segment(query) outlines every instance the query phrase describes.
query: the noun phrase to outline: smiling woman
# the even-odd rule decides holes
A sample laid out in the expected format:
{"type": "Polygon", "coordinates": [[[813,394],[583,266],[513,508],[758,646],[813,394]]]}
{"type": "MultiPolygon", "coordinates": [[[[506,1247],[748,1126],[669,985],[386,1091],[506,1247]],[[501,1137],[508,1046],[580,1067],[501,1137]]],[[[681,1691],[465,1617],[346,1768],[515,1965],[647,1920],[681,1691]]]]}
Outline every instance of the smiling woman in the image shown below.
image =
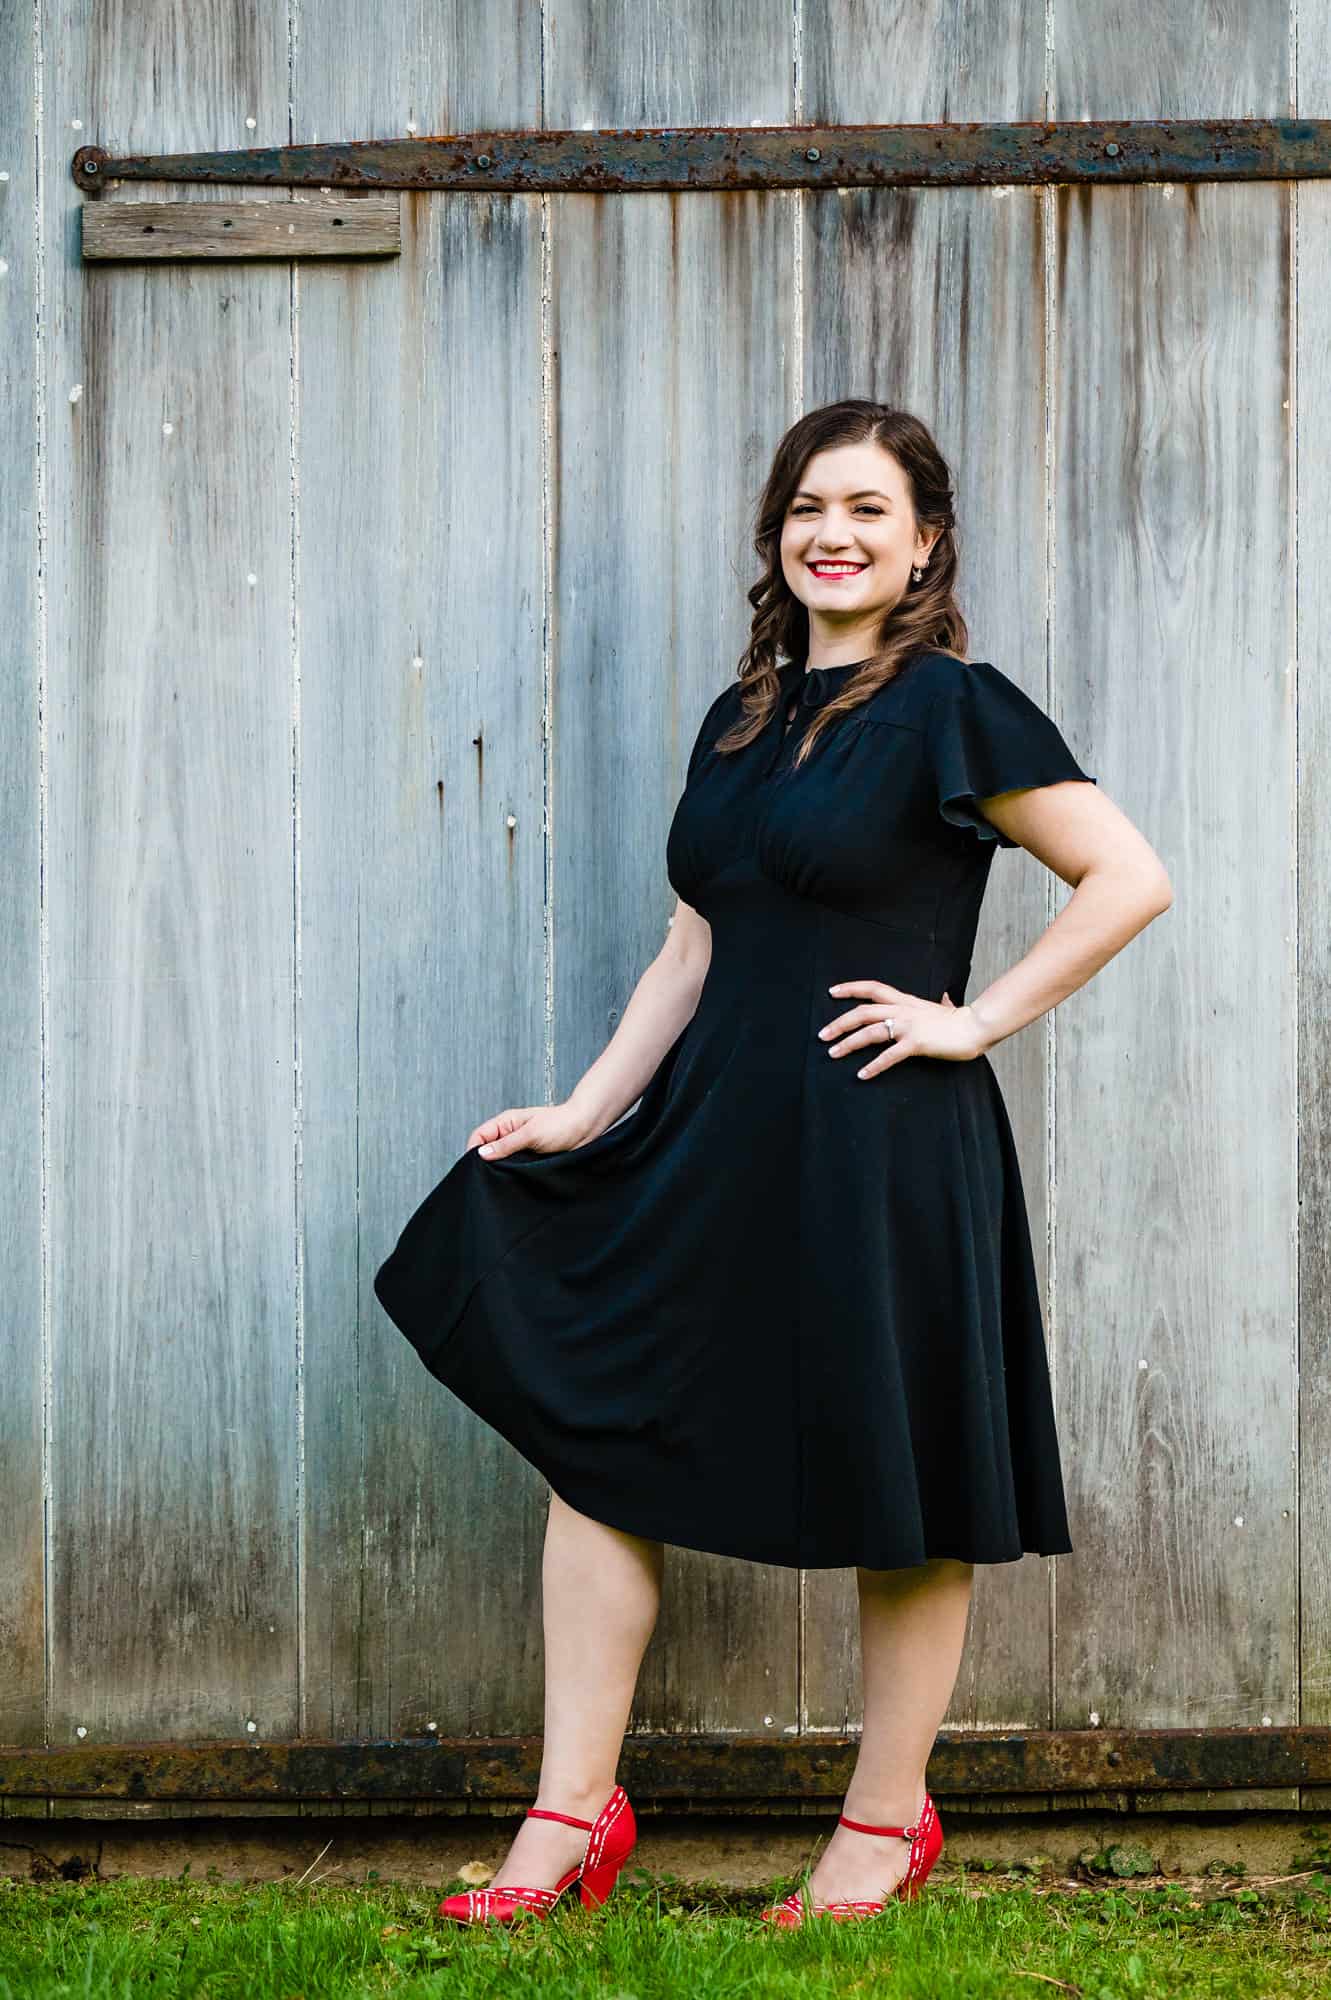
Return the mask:
{"type": "MultiPolygon", "coordinates": [[[[1013,1134],[986,1048],[1072,989],[1116,946],[1089,866],[1068,926],[973,1006],[964,1000],[981,902],[995,850],[1016,844],[986,818],[986,799],[1035,792],[1097,832],[1119,818],[1047,714],[995,664],[965,658],[947,469],[918,418],[851,402],[809,414],[780,443],[759,508],[755,544],[765,568],[742,668],[702,715],[666,843],[666,869],[680,900],[672,938],[636,988],[615,1037],[564,1105],[510,1110],[477,1126],[469,1149],[419,1207],[374,1281],[377,1295],[429,1370],[542,1471],[556,1494],[551,1533],[567,1538],[567,1619],[589,1572],[621,1562],[627,1536],[641,1557],[621,1587],[646,1592],[661,1543],[791,1566],[858,1568],[867,1707],[855,1803],[869,1818],[830,1846],[814,1886],[857,1899],[892,1866],[918,1884],[942,1845],[923,1769],[956,1674],[973,1565],[1069,1551],[1070,1541],[1033,1254],[1013,1134]]],[[[1114,892],[1138,929],[1164,902],[1142,870],[1114,892]]],[[[651,1619],[621,1640],[617,1687],[635,1677],[651,1619]]],[[[606,1743],[623,1705],[607,1698],[606,1743]]],[[[568,1714],[587,1699],[568,1684],[568,1714]]]]}
{"type": "Polygon", "coordinates": [[[949,473],[927,428],[911,414],[864,402],[846,402],[812,412],[782,438],[759,504],[754,543],[765,573],[748,595],[756,607],[749,645],[739,666],[745,704],[724,747],[739,749],[763,728],[777,696],[775,670],[780,657],[800,660],[812,669],[858,663],[865,671],[828,708],[801,756],[809,755],[820,734],[883,685],[914,656],[926,649],[947,651],[964,660],[969,635],[954,595],[957,570],[949,473]]]}

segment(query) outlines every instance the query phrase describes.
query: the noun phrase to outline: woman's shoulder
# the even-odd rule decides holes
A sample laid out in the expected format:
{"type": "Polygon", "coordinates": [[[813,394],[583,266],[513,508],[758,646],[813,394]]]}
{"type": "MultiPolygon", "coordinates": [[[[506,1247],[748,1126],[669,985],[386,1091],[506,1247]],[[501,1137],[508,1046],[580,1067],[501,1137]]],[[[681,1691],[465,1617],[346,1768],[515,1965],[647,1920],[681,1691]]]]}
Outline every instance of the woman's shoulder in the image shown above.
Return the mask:
{"type": "Polygon", "coordinates": [[[709,698],[696,726],[693,744],[687,763],[687,777],[691,778],[700,765],[712,750],[718,739],[738,717],[742,682],[736,677],[709,698]]]}
{"type": "Polygon", "coordinates": [[[941,696],[984,683],[985,675],[996,675],[1000,671],[987,662],[964,660],[951,653],[930,649],[914,654],[885,686],[869,699],[865,713],[869,721],[926,731],[930,713],[941,696]]]}

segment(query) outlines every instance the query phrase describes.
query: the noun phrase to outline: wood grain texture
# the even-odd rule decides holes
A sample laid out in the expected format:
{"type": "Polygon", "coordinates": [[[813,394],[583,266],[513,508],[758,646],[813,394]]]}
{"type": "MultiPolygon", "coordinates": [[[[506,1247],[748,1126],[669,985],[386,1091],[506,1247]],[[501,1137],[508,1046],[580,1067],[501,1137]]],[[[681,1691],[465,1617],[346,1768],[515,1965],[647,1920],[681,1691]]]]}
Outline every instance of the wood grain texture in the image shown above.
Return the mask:
{"type": "Polygon", "coordinates": [[[0,1518],[5,1525],[0,1587],[0,1742],[41,1742],[45,1724],[44,1390],[47,1360],[43,1291],[42,809],[40,713],[43,660],[39,594],[40,544],[38,437],[41,344],[39,246],[36,224],[36,55],[30,10],[0,10],[0,249],[0,573],[4,586],[7,670],[0,678],[0,901],[6,913],[5,947],[0,956],[0,1039],[5,1087],[0,1096],[0,1255],[6,1275],[0,1317],[0,1518]]]}
{"type": "Polygon", "coordinates": [[[396,255],[401,241],[399,195],[334,195],[295,193],[288,199],[270,193],[268,199],[199,201],[181,198],[152,202],[123,199],[86,201],[80,211],[83,261],[135,261],[327,258],[396,255]]]}
{"type": "Polygon", "coordinates": [[[1174,880],[1175,906],[1096,977],[1058,1022],[1057,1147],[1061,1422],[1077,1472],[1073,1534],[1078,1560],[1059,1567],[1057,1726],[1286,1722],[1293,1719],[1296,1670],[1294,732],[1290,539],[1288,191],[1276,184],[1237,188],[1150,186],[1059,197],[1057,659],[1065,710],[1078,737],[1094,745],[1106,787],[1152,841],[1174,880]]]}
{"type": "MultiPolygon", "coordinates": [[[[408,1215],[460,1154],[473,1124],[507,1106],[543,1101],[548,1078],[545,853],[547,688],[543,664],[542,215],[539,197],[403,195],[403,256],[389,268],[303,270],[299,277],[300,1015],[306,1588],[303,1724],[313,1734],[528,1732],[542,1724],[541,1548],[548,1488],[511,1447],[430,1377],[372,1294],[372,1277],[408,1215]]],[[[370,62],[346,60],[362,33],[359,9],[339,4],[304,13],[293,86],[300,137],[383,134],[416,119],[422,131],[539,122],[540,20],[534,8],[509,16],[469,4],[443,10],[389,9],[370,62]]]]}
{"type": "Polygon", "coordinates": [[[262,1735],[296,1729],[296,1430],[292,1021],[289,282],[283,269],[173,273],[85,268],[79,259],[71,118],[135,145],[195,146],[243,136],[249,111],[276,137],[286,125],[286,22],[219,13],[200,35],[196,10],[159,0],[135,9],[133,32],[111,11],[43,7],[48,553],[48,1211],[51,1354],[50,1740],[262,1735]],[[143,90],[149,63],[170,60],[170,88],[143,90]]]}
{"type": "MultiPolygon", "coordinates": [[[[1062,1259],[1065,1353],[1059,1412],[1080,1465],[1073,1533],[1082,1559],[1058,1583],[1058,1723],[1132,1715],[1134,1722],[1256,1724],[1296,1714],[1298,1662],[1295,1089],[1296,961],[1290,190],[1272,186],[1149,188],[1059,195],[1059,543],[1055,627],[1063,681],[1117,795],[1160,850],[1175,882],[1175,908],[1100,976],[1059,1030],[1057,1188],[1076,1248],[1062,1259]]],[[[1073,0],[1055,49],[1058,115],[1241,115],[1289,106],[1290,17],[1281,0],[1220,10],[1202,48],[1185,16],[1162,16],[1146,74],[1136,17],[1073,0]]]]}
{"type": "MultiPolygon", "coordinates": [[[[1300,1674],[1298,1720],[1306,1724],[1331,1724],[1331,750],[1331,476],[1325,443],[1331,432],[1331,304],[1325,275],[1331,264],[1331,188],[1306,182],[1294,190],[1297,345],[1295,393],[1298,742],[1298,1024],[1299,1432],[1298,1437],[1300,1674]]],[[[1302,116],[1331,116],[1331,14],[1304,1],[1299,20],[1298,110],[1302,116]]],[[[1331,1793],[1304,1795],[1306,1810],[1331,1809],[1331,1793]]]]}
{"type": "MultiPolygon", "coordinates": [[[[1260,1724],[1294,1717],[1298,1674],[1295,1086],[1295,819],[1290,189],[1272,185],[1059,191],[1056,397],[1058,453],[1055,643],[1068,716],[1096,747],[1108,786],[1160,851],[1175,883],[1175,907],[1099,976],[1059,1025],[1056,1176],[1063,1360],[1059,1416],[1077,1461],[1076,1558],[1058,1577],[1056,1722],[1260,1724]]],[[[1060,9],[1051,74],[1057,116],[1249,116],[1293,110],[1290,56],[1315,8],[1279,0],[1213,9],[1202,43],[1186,10],[1153,14],[1147,66],[1138,9],[1076,0],[1060,9]]]]}
{"type": "MultiPolygon", "coordinates": [[[[972,657],[991,659],[1047,708],[1056,709],[1045,636],[1048,582],[1045,331],[1045,196],[1029,189],[889,190],[850,190],[803,197],[803,287],[799,300],[806,408],[860,395],[910,410],[930,426],[953,473],[962,598],[972,657]]],[[[1039,116],[1043,21],[992,4],[935,19],[923,34],[909,9],[872,9],[859,0],[834,0],[804,11],[805,117],[891,122],[1039,116]]],[[[1051,1562],[1030,1554],[1016,1564],[976,1565],[966,1643],[944,1728],[1048,1726],[1052,1707],[1051,1562]]],[[[862,1719],[856,1579],[849,1573],[808,1577],[804,1626],[806,1712],[811,1727],[856,1727],[862,1719]]],[[[1046,1093],[1052,1036],[1048,1020],[996,1047],[991,1059],[1007,1102],[1020,1155],[1042,1301],[1048,1306],[1047,1232],[1049,1144],[1046,1093]]],[[[954,1002],[974,997],[1032,944],[1068,892],[1027,856],[995,856],[970,981],[954,1002]]],[[[1051,1366],[1057,1367],[1057,1332],[1050,1328],[1051,1366]]],[[[872,975],[871,967],[846,967],[845,977],[872,975]]]]}
{"type": "MultiPolygon", "coordinates": [[[[675,899],[665,876],[664,840],[697,726],[708,703],[734,673],[748,633],[751,513],[775,440],[793,415],[789,337],[793,239],[789,196],[562,195],[551,199],[554,437],[551,516],[553,721],[551,852],[555,1092],[565,1096],[611,1036],[640,974],[661,947],[675,899]]],[[[628,11],[601,0],[581,0],[551,16],[544,120],[549,127],[682,122],[783,122],[791,117],[791,16],[760,0],[628,11]]],[[[661,1617],[644,1661],[630,1727],[791,1731],[798,1725],[798,1571],[671,1548],[661,1617]]]]}

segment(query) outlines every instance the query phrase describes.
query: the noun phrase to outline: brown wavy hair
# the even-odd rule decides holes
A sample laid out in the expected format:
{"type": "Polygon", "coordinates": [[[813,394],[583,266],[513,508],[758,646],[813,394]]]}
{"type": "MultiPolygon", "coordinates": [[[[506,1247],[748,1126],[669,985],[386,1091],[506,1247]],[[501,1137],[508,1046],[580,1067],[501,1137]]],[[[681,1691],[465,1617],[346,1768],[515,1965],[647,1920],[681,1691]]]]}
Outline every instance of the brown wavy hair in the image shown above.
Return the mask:
{"type": "Polygon", "coordinates": [[[791,590],[782,570],[780,546],[784,521],[809,459],[819,452],[847,444],[873,442],[891,453],[902,467],[918,525],[940,529],[921,583],[909,579],[905,595],[886,613],[877,633],[877,649],[837,694],[818,709],[791,761],[794,769],[807,758],[819,733],[869,698],[921,651],[941,651],[965,660],[969,634],[954,593],[958,569],[950,470],[926,424],[911,413],[865,399],[846,399],[805,413],[781,437],[755,510],[754,547],[765,572],[747,593],[753,610],[750,638],[737,670],[744,693],[739,720],[714,745],[721,752],[742,749],[765,729],[780,698],[778,658],[807,659],[809,629],[808,610],[791,590]]]}

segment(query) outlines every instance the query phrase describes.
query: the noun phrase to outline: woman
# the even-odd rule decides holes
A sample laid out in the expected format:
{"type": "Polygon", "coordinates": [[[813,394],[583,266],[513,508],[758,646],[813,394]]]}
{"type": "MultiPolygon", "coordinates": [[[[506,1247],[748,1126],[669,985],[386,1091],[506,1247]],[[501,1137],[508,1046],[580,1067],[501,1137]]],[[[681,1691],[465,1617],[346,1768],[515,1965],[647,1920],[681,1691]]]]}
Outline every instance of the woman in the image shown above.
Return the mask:
{"type": "Polygon", "coordinates": [[[375,1280],[377,1296],[433,1373],[521,1451],[553,1487],[544,1549],[545,1733],[539,1796],[487,1890],[445,1898],[440,1913],[464,1921],[542,1913],[579,1876],[584,1904],[603,1901],[634,1842],[633,1811],[614,1774],[641,1658],[657,1619],[665,1542],[761,1561],[858,1570],[864,1729],[844,1812],[807,1886],[763,1915],[782,1927],[819,1913],[850,1921],[918,1890],[943,1843],[924,1770],[957,1676],[975,1564],[1071,1550],[1039,1301],[1017,1155],[988,1051],[1079,988],[1173,899],[1160,858],[1077,762],[1051,719],[993,664],[967,660],[948,469],[922,422],[880,404],[852,399],[806,414],[781,439],[758,508],[752,633],[737,675],[703,715],[666,843],[666,871],[680,899],[664,946],[640,980],[611,1041],[564,1103],[505,1110],[474,1128],[464,1154],[414,1214],[375,1280]],[[981,902],[995,848],[1022,845],[1075,890],[1033,949],[973,1000],[963,999],[981,902]]]}

